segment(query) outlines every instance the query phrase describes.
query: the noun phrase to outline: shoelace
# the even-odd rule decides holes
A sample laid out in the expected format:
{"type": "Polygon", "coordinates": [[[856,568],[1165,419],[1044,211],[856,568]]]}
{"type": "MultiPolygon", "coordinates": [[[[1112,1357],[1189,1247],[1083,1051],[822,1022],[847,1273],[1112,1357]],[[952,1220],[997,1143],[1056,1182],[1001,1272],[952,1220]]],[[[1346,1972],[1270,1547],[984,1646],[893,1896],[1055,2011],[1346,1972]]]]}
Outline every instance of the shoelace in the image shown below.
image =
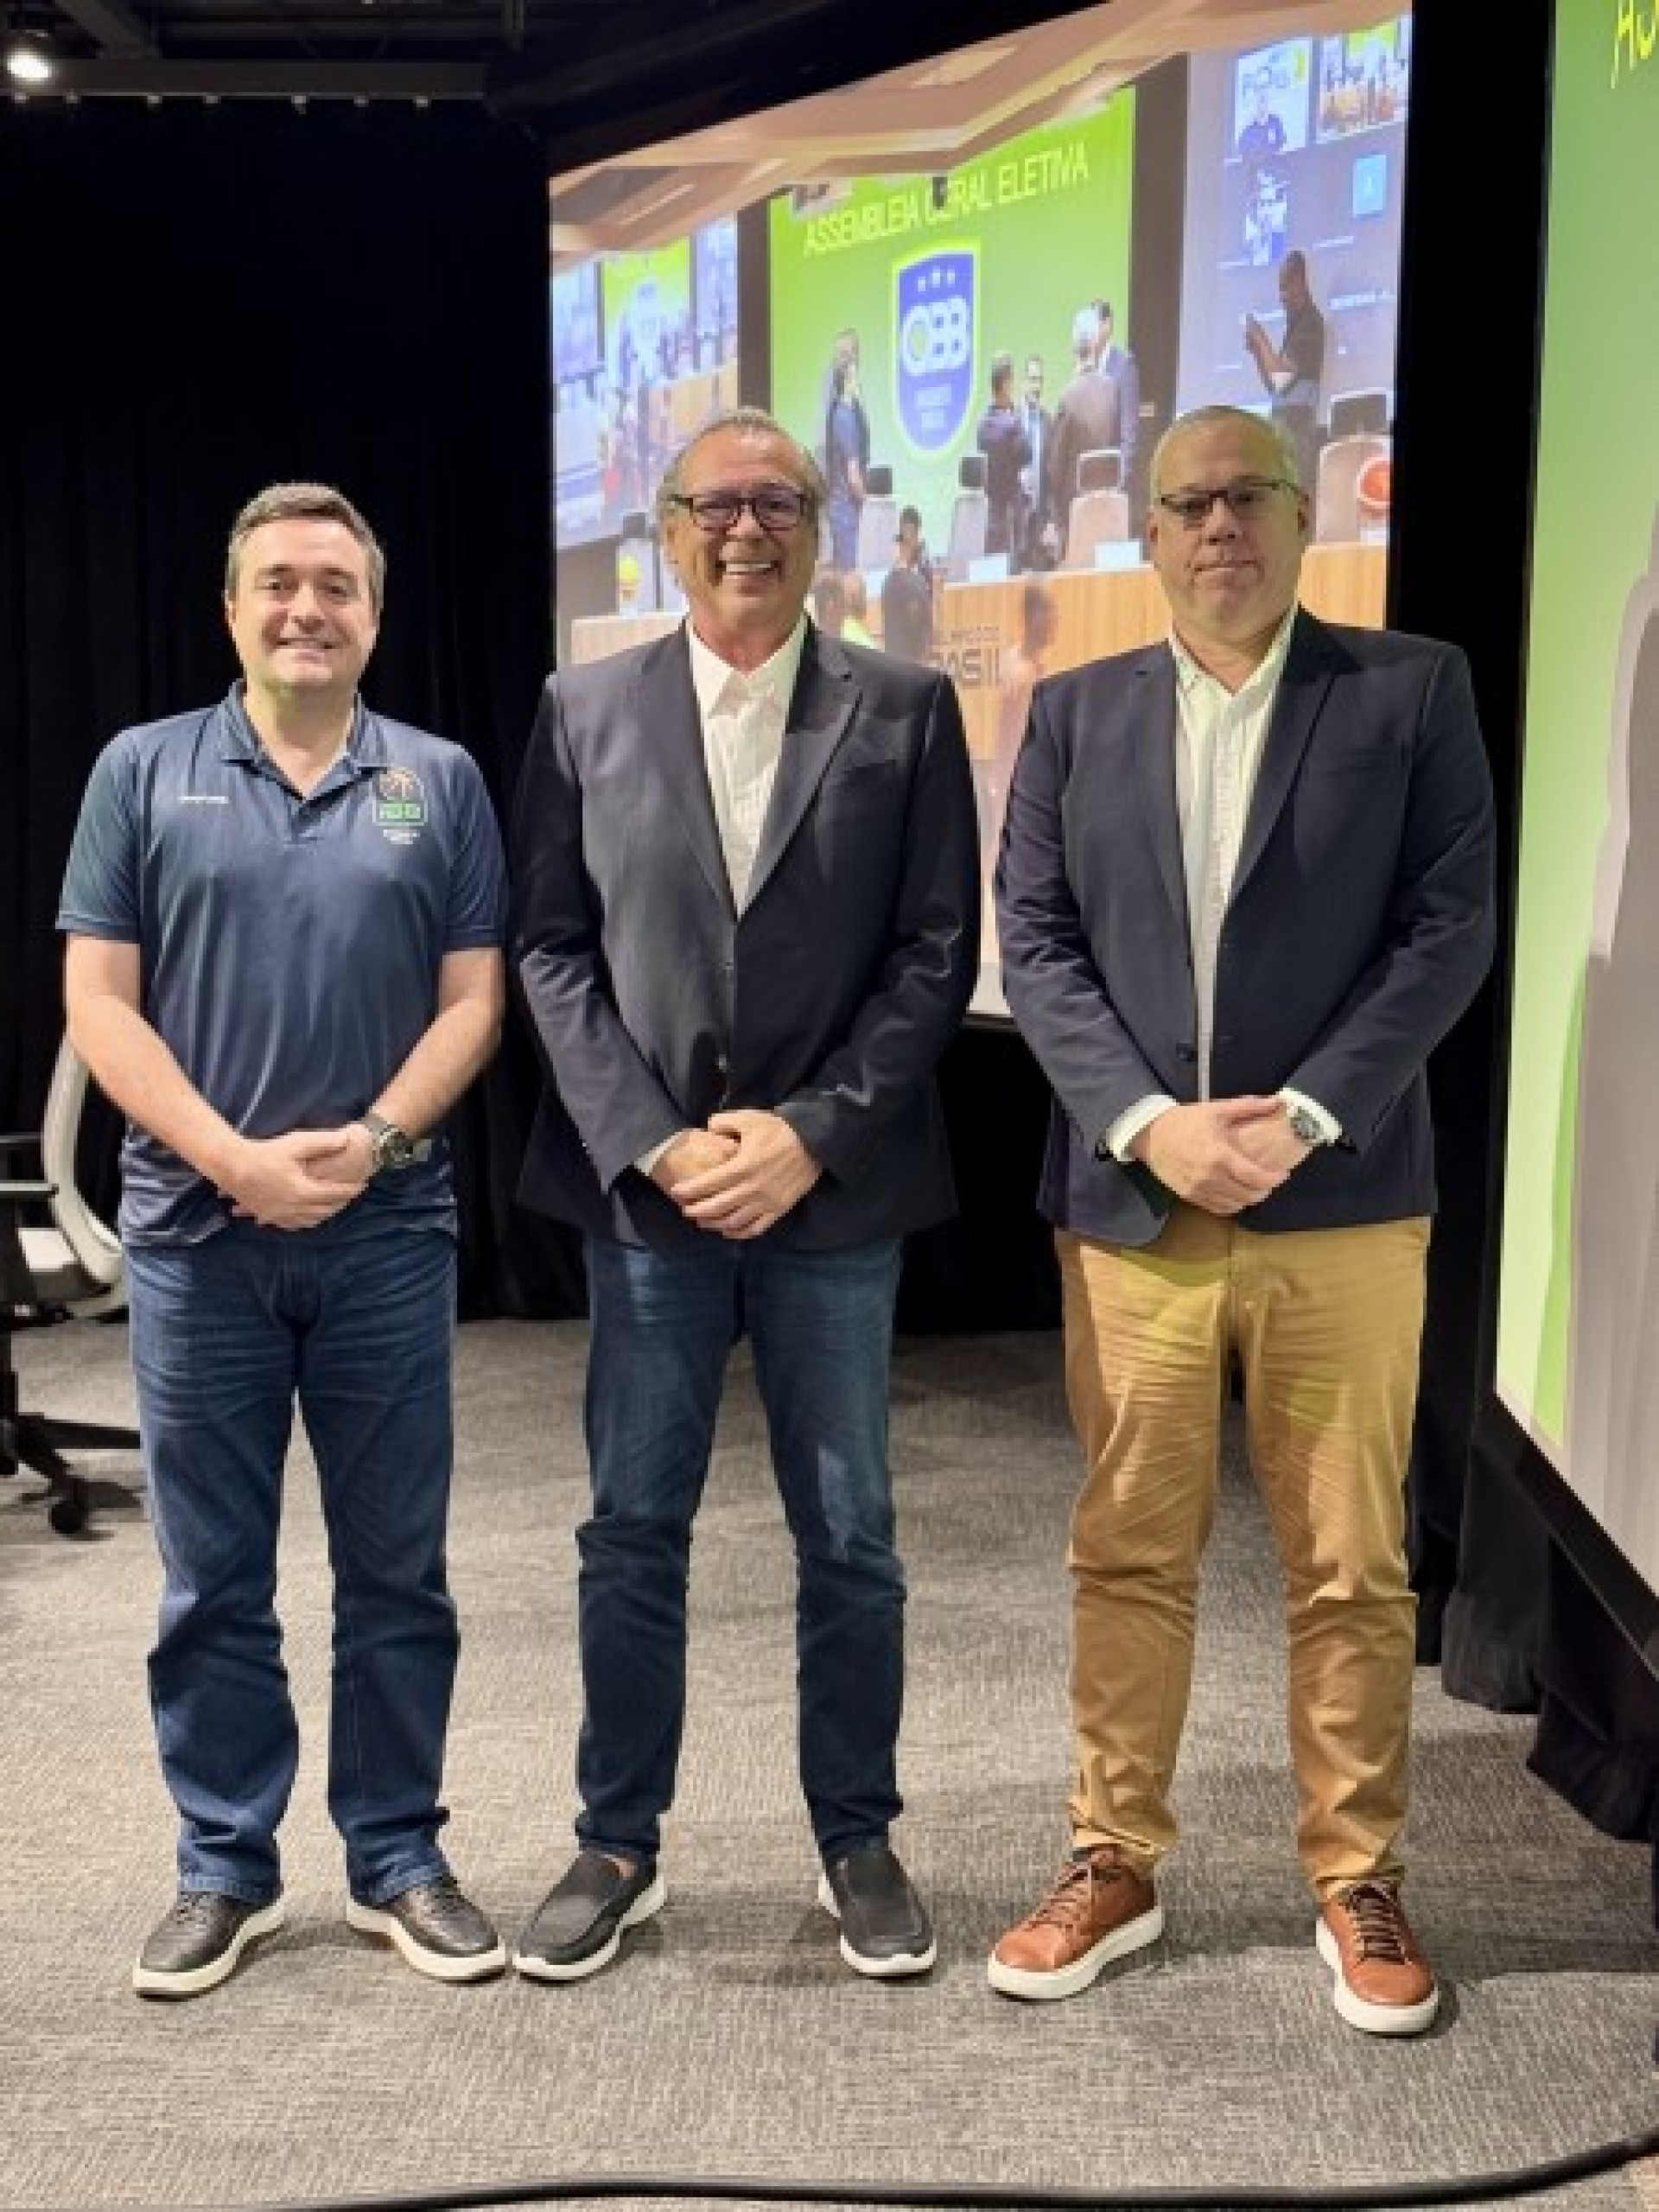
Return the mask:
{"type": "Polygon", "coordinates": [[[423,1887],[422,1903],[429,1916],[435,1919],[451,1918],[459,1910],[464,1911],[466,1908],[456,1878],[452,1875],[435,1876],[423,1887]]]}
{"type": "Polygon", "coordinates": [[[1104,1885],[1124,1877],[1128,1870],[1113,1861],[1090,1857],[1070,1862],[1064,1869],[1051,1892],[1028,1916],[1026,1925],[1032,1927],[1051,1925],[1067,1930],[1090,1916],[1094,1885],[1104,1885]]]}
{"type": "Polygon", "coordinates": [[[1414,1955],[1398,1900],[1393,1891],[1378,1884],[1357,1884],[1344,1893],[1339,1901],[1354,1923],[1361,1959],[1395,1964],[1408,1964],[1414,1955]]]}
{"type": "Polygon", "coordinates": [[[216,1910],[221,1901],[218,1893],[211,1891],[191,1891],[182,1893],[176,1901],[169,1917],[175,1925],[187,1926],[197,1920],[206,1917],[216,1910]]]}

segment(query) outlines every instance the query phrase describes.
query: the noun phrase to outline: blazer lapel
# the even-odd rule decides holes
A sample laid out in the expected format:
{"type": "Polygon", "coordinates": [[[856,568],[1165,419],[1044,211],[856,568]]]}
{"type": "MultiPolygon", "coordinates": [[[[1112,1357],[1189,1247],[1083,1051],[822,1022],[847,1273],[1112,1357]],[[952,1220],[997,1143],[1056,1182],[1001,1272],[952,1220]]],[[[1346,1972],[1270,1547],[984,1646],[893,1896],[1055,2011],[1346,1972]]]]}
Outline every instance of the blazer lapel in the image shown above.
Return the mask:
{"type": "Polygon", "coordinates": [[[637,678],[636,716],[645,756],[658,766],[679,809],[694,856],[729,918],[735,916],[735,906],[714,810],[696,693],[691,681],[688,637],[683,626],[664,643],[663,655],[647,655],[637,678]]]}
{"type": "Polygon", "coordinates": [[[859,690],[847,656],[810,625],[788,712],[779,761],[750,880],[748,902],[752,904],[785,853],[851,721],[859,690]]]}
{"type": "Polygon", "coordinates": [[[1262,855],[1299,772],[1313,729],[1330,690],[1334,664],[1322,630],[1305,613],[1299,613],[1280,683],[1233,879],[1231,897],[1237,893],[1262,855]]]}
{"type": "Polygon", "coordinates": [[[1166,647],[1144,656],[1135,668],[1127,702],[1136,791],[1152,850],[1166,896],[1185,936],[1187,906],[1175,775],[1175,748],[1178,728],[1174,658],[1166,647]]]}

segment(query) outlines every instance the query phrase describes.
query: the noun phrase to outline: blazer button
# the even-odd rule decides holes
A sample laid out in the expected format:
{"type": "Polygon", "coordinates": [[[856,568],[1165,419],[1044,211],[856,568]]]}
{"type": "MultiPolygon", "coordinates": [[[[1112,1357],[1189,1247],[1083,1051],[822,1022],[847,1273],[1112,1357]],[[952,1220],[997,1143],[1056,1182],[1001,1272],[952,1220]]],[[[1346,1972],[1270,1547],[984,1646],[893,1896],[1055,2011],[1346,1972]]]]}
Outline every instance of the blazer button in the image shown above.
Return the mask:
{"type": "Polygon", "coordinates": [[[1175,1048],[1177,1059],[1184,1064],[1191,1064],[1196,1061],[1197,1056],[1196,1046],[1187,1044],[1179,1044],[1175,1048]]]}

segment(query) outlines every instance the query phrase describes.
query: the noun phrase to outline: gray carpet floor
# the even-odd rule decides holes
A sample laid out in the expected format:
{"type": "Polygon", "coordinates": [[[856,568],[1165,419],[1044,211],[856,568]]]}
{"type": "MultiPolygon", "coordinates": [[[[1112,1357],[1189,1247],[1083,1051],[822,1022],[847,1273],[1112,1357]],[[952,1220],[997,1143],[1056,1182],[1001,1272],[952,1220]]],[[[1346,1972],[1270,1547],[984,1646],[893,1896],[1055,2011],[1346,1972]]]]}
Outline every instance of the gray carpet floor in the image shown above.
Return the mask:
{"type": "MultiPolygon", "coordinates": [[[[154,1762],[143,1675],[159,1580],[134,1465],[101,1459],[95,1526],[83,1541],[52,1535],[29,1476],[0,1491],[0,2208],[231,2207],[365,2202],[727,2201],[739,2181],[770,2198],[1012,2202],[1032,2192],[1115,2202],[1510,2201],[1544,2196],[1567,2212],[1659,2212],[1654,2161],[1596,2158],[1659,2127],[1659,1971],[1645,1852],[1599,1835],[1525,1770],[1530,1723],[1457,1702],[1419,1675],[1410,1904],[1448,1986],[1434,2031],[1396,2044],[1354,2034],[1335,2018],[1291,1843],[1275,1569],[1249,1477],[1230,1466],[1205,1588],[1198,1688],[1177,1790],[1185,1836],[1166,1868],[1166,1938],[1071,2003],[1020,2006],[988,1991],[984,1955],[1058,1864],[1067,1759],[1065,1525],[1075,1473],[1052,1336],[900,1341],[895,1364],[894,1459],[912,1595],[902,1848],[935,1907],[941,1958],[922,1983],[880,1986],[849,1974],[813,1897],[815,1866],[794,1779],[789,1561],[745,1357],[737,1356],[694,1560],[691,1701],[680,1793],[664,1854],[671,1901],[613,1967],[580,1986],[435,1986],[344,1926],[340,1858],[321,1802],[327,1596],[310,1460],[296,1441],[282,1590],[306,1751],[284,1840],[290,1923],[219,1991],[188,2005],[143,2004],[128,1988],[130,1961],[173,1890],[171,1815],[154,1762]]],[[[586,1497],[579,1432],[583,1326],[499,1322],[462,1328],[452,1566],[465,1637],[448,1777],[452,1858],[511,1935],[569,1855],[576,1710],[573,1532],[586,1497]]],[[[71,1326],[22,1343],[26,1402],[67,1416],[130,1418],[124,1329],[71,1326]]]]}

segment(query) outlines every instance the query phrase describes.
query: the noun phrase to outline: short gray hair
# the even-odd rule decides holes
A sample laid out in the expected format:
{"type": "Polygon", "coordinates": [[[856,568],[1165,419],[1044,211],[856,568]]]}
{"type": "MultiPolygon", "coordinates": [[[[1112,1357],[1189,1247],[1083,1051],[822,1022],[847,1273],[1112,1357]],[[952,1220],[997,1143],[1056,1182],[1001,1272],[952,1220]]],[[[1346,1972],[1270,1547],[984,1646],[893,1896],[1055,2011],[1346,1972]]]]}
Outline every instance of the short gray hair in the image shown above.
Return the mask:
{"type": "Polygon", "coordinates": [[[703,441],[722,431],[754,437],[776,436],[792,448],[802,480],[801,487],[819,511],[828,503],[829,491],[822,469],[810,450],[766,410],[749,405],[741,405],[718,412],[703,423],[673,455],[658,486],[655,505],[659,522],[666,522],[672,509],[684,497],[685,467],[689,457],[703,441]]]}
{"type": "Polygon", "coordinates": [[[1163,459],[1171,442],[1187,431],[1247,423],[1268,434],[1275,450],[1278,474],[1297,489],[1303,489],[1300,458],[1295,442],[1281,423],[1249,409],[1218,404],[1199,406],[1176,417],[1160,437],[1153,452],[1149,480],[1152,498],[1156,499],[1161,490],[1163,459]]]}
{"type": "Polygon", "coordinates": [[[227,547],[225,589],[227,599],[236,597],[242,549],[251,532],[270,523],[295,520],[321,520],[336,522],[346,530],[364,551],[371,602],[377,618],[383,608],[386,567],[385,551],[363,514],[341,492],[323,483],[296,481],[269,485],[244,505],[232,523],[227,547]]]}

